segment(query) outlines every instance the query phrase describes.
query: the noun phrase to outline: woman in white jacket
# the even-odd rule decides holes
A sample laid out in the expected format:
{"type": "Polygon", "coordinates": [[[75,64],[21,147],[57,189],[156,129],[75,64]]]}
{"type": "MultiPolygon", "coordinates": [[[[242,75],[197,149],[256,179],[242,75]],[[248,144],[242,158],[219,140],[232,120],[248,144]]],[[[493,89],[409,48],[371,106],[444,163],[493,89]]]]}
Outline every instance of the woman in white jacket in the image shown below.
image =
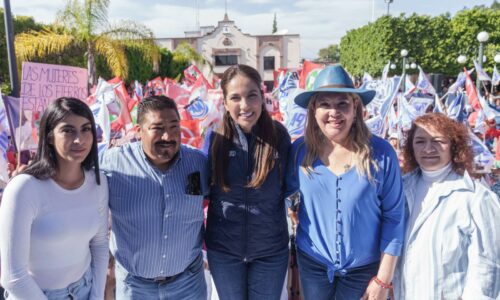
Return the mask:
{"type": "Polygon", "coordinates": [[[403,179],[406,199],[407,223],[404,249],[394,281],[396,299],[500,299],[500,204],[496,195],[483,185],[471,179],[469,173],[472,162],[472,157],[467,130],[464,126],[441,114],[432,113],[424,115],[416,119],[409,133],[404,153],[406,174],[403,179]]]}

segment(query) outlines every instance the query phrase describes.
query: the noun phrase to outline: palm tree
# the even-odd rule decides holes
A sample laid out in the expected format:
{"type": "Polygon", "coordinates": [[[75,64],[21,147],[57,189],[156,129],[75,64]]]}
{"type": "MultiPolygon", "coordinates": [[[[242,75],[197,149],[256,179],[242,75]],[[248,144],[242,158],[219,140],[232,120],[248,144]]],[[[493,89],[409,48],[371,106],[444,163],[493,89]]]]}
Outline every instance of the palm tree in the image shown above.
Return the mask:
{"type": "Polygon", "coordinates": [[[19,61],[30,60],[34,58],[60,53],[72,46],[85,47],[87,62],[89,87],[97,83],[95,58],[97,54],[103,57],[113,74],[126,80],[128,73],[128,64],[124,46],[134,45],[138,47],[148,59],[151,59],[154,68],[157,69],[160,56],[159,48],[155,45],[153,32],[145,26],[131,21],[121,21],[119,25],[111,25],[108,21],[108,14],[109,0],[81,0],[67,0],[65,8],[58,13],[55,25],[38,32],[31,32],[18,35],[15,40],[16,52],[19,61]]]}

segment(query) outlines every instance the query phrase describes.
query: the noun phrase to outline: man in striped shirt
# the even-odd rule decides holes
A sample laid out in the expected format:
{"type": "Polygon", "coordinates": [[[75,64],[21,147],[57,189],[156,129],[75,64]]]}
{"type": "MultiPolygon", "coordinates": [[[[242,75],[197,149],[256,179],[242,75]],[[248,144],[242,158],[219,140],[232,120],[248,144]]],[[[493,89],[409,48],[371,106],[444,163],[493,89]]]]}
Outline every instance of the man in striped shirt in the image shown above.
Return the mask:
{"type": "Polygon", "coordinates": [[[116,299],[206,299],[206,285],[204,277],[202,255],[203,197],[208,194],[206,157],[199,151],[181,145],[180,117],[175,103],[172,99],[162,96],[153,96],[144,99],[139,103],[137,116],[139,141],[106,151],[101,158],[101,167],[108,179],[109,189],[109,202],[112,218],[111,251],[116,260],[115,270],[117,282],[116,299]]]}

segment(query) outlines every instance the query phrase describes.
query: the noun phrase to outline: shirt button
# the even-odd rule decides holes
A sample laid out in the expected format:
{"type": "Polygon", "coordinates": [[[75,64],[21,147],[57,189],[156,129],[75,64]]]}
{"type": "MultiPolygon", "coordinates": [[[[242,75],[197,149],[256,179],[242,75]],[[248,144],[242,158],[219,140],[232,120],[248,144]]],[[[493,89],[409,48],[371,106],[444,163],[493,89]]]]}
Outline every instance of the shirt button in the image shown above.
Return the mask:
{"type": "Polygon", "coordinates": [[[166,235],[164,235],[164,239],[167,239],[168,236],[166,235]]]}
{"type": "Polygon", "coordinates": [[[163,254],[162,257],[165,258],[166,258],[166,254],[163,254]]]}
{"type": "Polygon", "coordinates": [[[340,220],[338,220],[337,223],[340,224],[343,222],[340,220]]]}
{"type": "Polygon", "coordinates": [[[166,198],[169,198],[171,196],[168,194],[166,194],[166,198]]]}
{"type": "Polygon", "coordinates": [[[337,213],[341,213],[341,210],[339,209],[337,209],[337,213]]]}
{"type": "Polygon", "coordinates": [[[160,272],[162,275],[164,271],[162,270],[160,272]]]}
{"type": "Polygon", "coordinates": [[[165,218],[168,218],[168,214],[165,214],[165,218]]]}

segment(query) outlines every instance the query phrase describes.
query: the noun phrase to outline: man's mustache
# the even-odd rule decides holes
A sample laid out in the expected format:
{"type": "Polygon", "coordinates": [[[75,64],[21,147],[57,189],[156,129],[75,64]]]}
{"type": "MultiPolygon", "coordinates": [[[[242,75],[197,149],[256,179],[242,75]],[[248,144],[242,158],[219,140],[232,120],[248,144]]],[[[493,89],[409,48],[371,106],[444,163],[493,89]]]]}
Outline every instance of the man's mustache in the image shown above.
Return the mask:
{"type": "Polygon", "coordinates": [[[155,145],[160,146],[174,146],[178,143],[175,141],[159,141],[161,142],[156,142],[155,145]]]}

